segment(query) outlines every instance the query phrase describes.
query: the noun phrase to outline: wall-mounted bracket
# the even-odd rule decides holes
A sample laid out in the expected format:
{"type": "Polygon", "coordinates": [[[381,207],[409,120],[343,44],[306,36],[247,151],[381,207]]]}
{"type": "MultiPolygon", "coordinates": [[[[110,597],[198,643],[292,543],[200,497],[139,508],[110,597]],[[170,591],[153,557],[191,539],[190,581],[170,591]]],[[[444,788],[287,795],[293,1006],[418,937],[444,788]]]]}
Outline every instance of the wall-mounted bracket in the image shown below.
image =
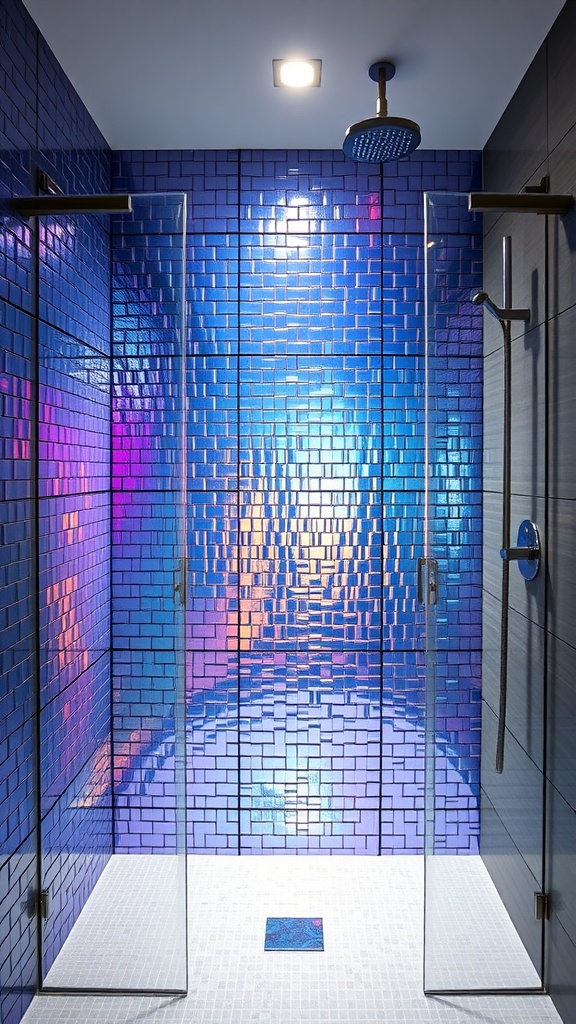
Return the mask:
{"type": "Polygon", "coordinates": [[[538,527],[529,520],[524,520],[519,527],[517,541],[517,546],[502,548],[499,553],[503,561],[517,561],[519,570],[524,579],[529,580],[534,579],[538,572],[541,553],[538,527]]]}
{"type": "Polygon", "coordinates": [[[131,196],[123,194],[85,195],[67,196],[58,194],[50,194],[39,196],[30,196],[15,198],[11,201],[11,210],[20,216],[26,218],[37,216],[68,214],[124,213],[132,211],[131,196]]]}
{"type": "Polygon", "coordinates": [[[509,194],[505,193],[470,193],[468,207],[470,212],[513,212],[517,213],[528,212],[545,215],[553,214],[562,215],[566,213],[572,208],[574,200],[573,195],[550,195],[530,192],[532,193],[509,194]]]}

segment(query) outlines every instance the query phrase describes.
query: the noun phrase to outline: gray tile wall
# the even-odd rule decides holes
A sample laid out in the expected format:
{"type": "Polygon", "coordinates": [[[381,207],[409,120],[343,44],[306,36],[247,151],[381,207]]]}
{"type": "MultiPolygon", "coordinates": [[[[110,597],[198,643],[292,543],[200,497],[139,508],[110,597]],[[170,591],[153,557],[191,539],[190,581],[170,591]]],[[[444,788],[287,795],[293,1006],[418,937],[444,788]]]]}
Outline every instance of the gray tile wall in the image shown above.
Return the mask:
{"type": "MultiPolygon", "coordinates": [[[[512,542],[522,518],[534,519],[540,528],[544,546],[543,564],[536,580],[526,583],[512,564],[510,577],[507,736],[504,774],[495,774],[494,759],[499,680],[501,502],[502,498],[502,332],[494,319],[485,324],[485,408],[486,438],[484,462],[485,518],[482,784],[483,788],[482,855],[537,968],[544,953],[544,980],[564,1021],[576,1020],[576,694],[576,208],[563,218],[529,214],[485,216],[485,289],[500,303],[502,235],[512,237],[513,306],[531,306],[531,323],[514,325],[512,346],[512,542]],[[551,896],[551,913],[542,933],[532,916],[533,893],[542,886],[551,896]]],[[[516,192],[550,174],[550,192],[576,194],[576,0],[568,0],[484,150],[484,190],[516,192]]]]}

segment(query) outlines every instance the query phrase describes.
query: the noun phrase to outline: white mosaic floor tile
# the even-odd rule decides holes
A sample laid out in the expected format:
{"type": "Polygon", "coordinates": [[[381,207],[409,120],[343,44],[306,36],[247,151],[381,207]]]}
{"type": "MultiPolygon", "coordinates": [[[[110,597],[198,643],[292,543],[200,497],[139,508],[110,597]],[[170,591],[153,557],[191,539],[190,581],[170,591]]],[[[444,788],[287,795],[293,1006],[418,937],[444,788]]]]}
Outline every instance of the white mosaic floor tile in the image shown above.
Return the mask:
{"type": "MultiPolygon", "coordinates": [[[[546,996],[513,996],[425,997],[422,990],[423,859],[419,857],[195,857],[189,859],[190,987],[186,998],[37,996],[24,1019],[26,1024],[216,1024],[463,1024],[559,1024],[560,1018],[546,996]],[[324,919],[325,952],[265,952],[263,948],[266,916],[318,916],[324,919]]],[[[444,883],[452,870],[452,885],[467,887],[470,897],[485,884],[481,862],[473,868],[473,858],[447,858],[467,862],[464,879],[459,864],[444,866],[444,883]]],[[[108,911],[104,932],[109,936],[115,913],[108,911]]],[[[82,962],[87,952],[78,950],[82,962]]],[[[454,946],[447,953],[454,959],[454,946]]]]}

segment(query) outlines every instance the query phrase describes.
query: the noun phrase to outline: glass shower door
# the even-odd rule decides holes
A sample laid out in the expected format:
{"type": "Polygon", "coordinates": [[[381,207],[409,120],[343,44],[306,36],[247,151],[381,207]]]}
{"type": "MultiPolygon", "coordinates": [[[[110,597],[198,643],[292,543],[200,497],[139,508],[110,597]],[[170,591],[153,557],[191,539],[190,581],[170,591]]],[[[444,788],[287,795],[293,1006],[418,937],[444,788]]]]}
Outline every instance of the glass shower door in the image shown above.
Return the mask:
{"type": "MultiPolygon", "coordinates": [[[[473,292],[482,290],[482,226],[480,217],[467,213],[467,195],[428,192],[425,196],[426,352],[426,547],[421,566],[421,597],[426,606],[427,688],[425,813],[425,924],[424,987],[427,994],[506,991],[541,992],[543,921],[534,917],[534,894],[542,889],[542,795],[529,773],[523,773],[522,753],[508,734],[504,773],[495,771],[496,723],[499,659],[499,625],[497,579],[500,542],[495,540],[494,569],[482,583],[482,379],[486,373],[486,386],[501,388],[501,342],[496,334],[494,360],[484,360],[482,310],[470,301],[473,292]]],[[[542,725],[536,714],[532,727],[532,751],[543,748],[542,725]]],[[[484,426],[497,451],[501,443],[501,426],[492,422],[484,426]]],[[[483,516],[497,516],[498,494],[488,496],[483,516]]],[[[488,533],[498,537],[498,525],[487,521],[488,533]]]]}
{"type": "MultiPolygon", "coordinates": [[[[56,548],[41,554],[45,585],[41,595],[41,797],[42,979],[44,992],[184,993],[187,989],[184,622],[186,591],[185,499],[185,195],[133,195],[131,212],[112,220],[112,358],[89,343],[72,342],[66,332],[40,334],[40,468],[48,537],[56,537],[56,548]],[[68,459],[54,474],[54,458],[68,459]]],[[[105,237],[95,243],[84,214],[45,225],[47,261],[50,257],[49,235],[74,237],[76,244],[109,245],[107,219],[105,237]]],[[[102,256],[102,317],[109,312],[109,267],[102,256]]]]}

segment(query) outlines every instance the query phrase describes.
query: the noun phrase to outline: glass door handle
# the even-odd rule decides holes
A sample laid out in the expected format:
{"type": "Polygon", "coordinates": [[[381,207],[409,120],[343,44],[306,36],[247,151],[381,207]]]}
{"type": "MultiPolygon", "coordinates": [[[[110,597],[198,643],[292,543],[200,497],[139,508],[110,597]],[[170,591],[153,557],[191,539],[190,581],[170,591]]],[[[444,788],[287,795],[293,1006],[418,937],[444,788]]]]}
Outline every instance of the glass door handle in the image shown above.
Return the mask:
{"type": "Polygon", "coordinates": [[[418,557],[418,564],[417,574],[418,584],[418,602],[430,606],[436,605],[438,600],[438,565],[435,559],[423,557],[418,557]]]}

